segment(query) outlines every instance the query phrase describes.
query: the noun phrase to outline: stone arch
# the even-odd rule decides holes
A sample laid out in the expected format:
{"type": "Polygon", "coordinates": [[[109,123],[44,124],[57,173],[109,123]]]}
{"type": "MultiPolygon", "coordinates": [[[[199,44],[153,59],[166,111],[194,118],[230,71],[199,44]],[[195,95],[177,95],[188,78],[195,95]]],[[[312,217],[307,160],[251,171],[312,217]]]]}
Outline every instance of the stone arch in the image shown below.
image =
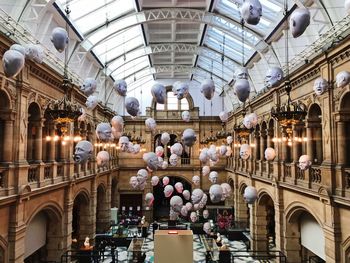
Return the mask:
{"type": "Polygon", "coordinates": [[[26,223],[27,227],[26,230],[26,234],[25,243],[30,242],[32,237],[27,236],[29,231],[29,227],[32,221],[41,214],[46,218],[46,243],[44,248],[46,257],[46,261],[59,261],[61,255],[63,251],[63,211],[59,204],[50,200],[49,202],[44,203],[37,207],[33,213],[27,218],[26,223]]]}
{"type": "Polygon", "coordinates": [[[346,167],[350,167],[350,135],[349,137],[350,131],[350,92],[347,92],[342,96],[341,101],[339,108],[339,119],[336,124],[337,126],[336,128],[337,132],[336,136],[338,145],[337,146],[337,156],[338,158],[337,162],[342,165],[346,167]]]}
{"type": "Polygon", "coordinates": [[[245,201],[243,197],[244,191],[245,189],[249,184],[244,181],[242,181],[238,184],[238,188],[233,189],[234,195],[235,219],[235,223],[243,228],[244,228],[248,229],[250,224],[250,210],[248,205],[245,201]]]}
{"type": "Polygon", "coordinates": [[[339,107],[339,111],[342,112],[350,112],[350,92],[344,92],[341,97],[340,100],[339,107]]]}
{"type": "Polygon", "coordinates": [[[316,222],[323,228],[322,222],[315,212],[309,207],[305,204],[300,202],[294,202],[289,204],[285,210],[284,238],[284,251],[287,257],[288,262],[295,263],[302,261],[302,249],[301,242],[300,225],[299,221],[301,216],[304,214],[308,214],[315,219],[316,222]]]}
{"type": "Polygon", "coordinates": [[[97,188],[96,193],[97,191],[96,198],[97,200],[96,205],[96,233],[103,233],[107,231],[109,226],[110,220],[110,208],[107,195],[107,189],[104,183],[100,182],[97,188]]]}
{"type": "Polygon", "coordinates": [[[0,234],[0,262],[8,262],[8,252],[7,254],[8,248],[8,243],[0,234]]]}
{"type": "Polygon", "coordinates": [[[350,263],[350,235],[342,244],[342,262],[346,263],[350,263]]]}
{"type": "Polygon", "coordinates": [[[320,105],[316,103],[312,103],[314,104],[311,104],[308,110],[307,127],[309,129],[309,133],[308,140],[310,140],[308,144],[308,145],[312,149],[308,149],[309,154],[311,158],[315,164],[320,164],[323,160],[323,153],[322,130],[322,111],[320,105]]]}
{"type": "Polygon", "coordinates": [[[77,246],[76,248],[80,247],[83,243],[86,236],[92,238],[95,232],[95,227],[93,223],[94,221],[94,216],[95,212],[92,208],[91,199],[89,193],[85,188],[81,188],[75,195],[73,200],[72,219],[72,239],[76,239],[78,243],[72,244],[72,247],[77,246]]]}
{"type": "Polygon", "coordinates": [[[40,162],[42,157],[41,154],[41,150],[38,150],[41,148],[42,136],[41,112],[40,105],[35,102],[31,102],[29,105],[28,110],[28,114],[27,137],[27,161],[30,162],[40,162]]]}
{"type": "Polygon", "coordinates": [[[1,89],[3,90],[0,90],[0,111],[3,111],[12,110],[11,96],[8,93],[5,89],[1,89]]]}
{"type": "Polygon", "coordinates": [[[275,245],[276,232],[275,218],[274,199],[272,194],[266,189],[260,189],[258,192],[258,199],[253,206],[253,219],[251,223],[251,234],[253,242],[253,250],[262,251],[269,251],[270,246],[271,244],[275,245]]]}

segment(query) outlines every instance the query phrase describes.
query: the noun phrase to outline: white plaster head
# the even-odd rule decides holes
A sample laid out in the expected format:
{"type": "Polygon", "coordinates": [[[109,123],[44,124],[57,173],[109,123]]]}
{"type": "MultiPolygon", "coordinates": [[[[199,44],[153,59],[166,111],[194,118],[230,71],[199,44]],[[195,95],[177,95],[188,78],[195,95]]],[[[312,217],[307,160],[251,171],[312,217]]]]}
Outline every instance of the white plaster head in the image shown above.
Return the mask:
{"type": "Polygon", "coordinates": [[[98,153],[96,157],[97,166],[102,167],[107,167],[109,163],[110,157],[108,152],[106,151],[102,151],[98,152],[98,153]]]}
{"type": "Polygon", "coordinates": [[[152,118],[147,118],[145,121],[145,123],[146,127],[152,131],[155,131],[157,126],[156,121],[152,118]]]}
{"type": "Polygon", "coordinates": [[[230,185],[227,183],[223,183],[222,182],[221,187],[223,191],[222,200],[224,200],[229,197],[230,197],[231,193],[232,193],[232,189],[230,185]]]}
{"type": "Polygon", "coordinates": [[[89,95],[91,96],[88,96],[85,104],[87,108],[87,109],[91,110],[95,110],[93,109],[98,105],[98,101],[99,102],[97,97],[93,95],[89,95]]]}
{"type": "Polygon", "coordinates": [[[157,176],[152,176],[151,181],[151,185],[154,186],[158,185],[159,181],[159,177],[157,176]]]}
{"type": "Polygon", "coordinates": [[[78,122],[82,122],[86,120],[86,115],[87,117],[86,110],[84,108],[80,108],[81,115],[78,117],[78,122]]]}
{"type": "Polygon", "coordinates": [[[225,145],[221,145],[219,149],[219,155],[221,156],[225,156],[227,152],[227,146],[225,145]]]}
{"type": "Polygon", "coordinates": [[[217,183],[218,177],[218,173],[215,171],[211,171],[209,174],[209,181],[214,184],[217,183]]]}
{"type": "Polygon", "coordinates": [[[192,213],[191,211],[190,218],[191,222],[195,223],[198,219],[197,214],[197,213],[193,211],[192,213]]]}
{"type": "Polygon", "coordinates": [[[189,85],[187,83],[183,82],[176,83],[173,88],[173,92],[175,89],[174,95],[176,95],[178,100],[180,100],[186,97],[189,93],[189,85]]]}
{"type": "Polygon", "coordinates": [[[158,156],[153,152],[148,152],[143,154],[143,159],[146,163],[147,164],[147,168],[151,170],[151,171],[155,171],[157,170],[159,165],[158,156]]]}
{"type": "Polygon", "coordinates": [[[193,181],[194,185],[198,186],[200,183],[200,177],[198,175],[194,175],[192,178],[192,183],[193,181]]]}
{"type": "Polygon", "coordinates": [[[127,152],[130,153],[134,153],[134,147],[133,143],[129,141],[128,145],[127,146],[127,152]]]}
{"type": "Polygon", "coordinates": [[[33,44],[26,44],[25,46],[24,44],[25,52],[25,58],[33,61],[40,64],[42,63],[45,55],[43,48],[39,45],[33,44]]]}
{"type": "Polygon", "coordinates": [[[171,197],[170,201],[170,205],[174,211],[180,213],[183,206],[183,201],[181,197],[176,195],[172,197],[171,197]]]}
{"type": "Polygon", "coordinates": [[[233,141],[233,137],[231,136],[227,136],[226,140],[227,144],[231,144],[233,141]]]}
{"type": "Polygon", "coordinates": [[[183,111],[181,115],[182,116],[182,120],[186,122],[189,122],[190,120],[190,115],[189,111],[183,111]]]}
{"type": "Polygon", "coordinates": [[[209,150],[208,148],[207,155],[208,155],[210,160],[214,162],[217,162],[219,158],[218,159],[217,149],[216,151],[216,146],[212,144],[211,146],[210,144],[209,150]]]}
{"type": "Polygon", "coordinates": [[[162,164],[161,168],[163,169],[167,169],[168,167],[168,162],[167,161],[163,161],[162,164]]]}
{"type": "Polygon", "coordinates": [[[177,154],[175,155],[181,156],[183,151],[183,147],[180,143],[176,143],[172,145],[170,149],[172,155],[173,154],[177,154]]]}
{"type": "Polygon", "coordinates": [[[321,77],[319,78],[317,78],[314,83],[313,89],[316,95],[318,96],[323,94],[328,88],[328,81],[325,79],[321,77]]]}
{"type": "Polygon", "coordinates": [[[195,143],[196,139],[196,135],[193,129],[188,128],[183,131],[182,140],[184,144],[185,145],[191,147],[195,143]]]}
{"type": "Polygon", "coordinates": [[[169,218],[170,220],[174,220],[174,221],[178,219],[179,213],[174,211],[171,206],[170,209],[169,214],[169,218]]]}
{"type": "Polygon", "coordinates": [[[168,176],[164,176],[166,177],[163,177],[162,181],[163,185],[164,186],[168,185],[170,181],[169,177],[168,176]]]}
{"type": "Polygon", "coordinates": [[[139,186],[139,183],[136,176],[132,176],[131,175],[130,180],[129,182],[132,188],[135,189],[139,186]]]}
{"type": "Polygon", "coordinates": [[[191,196],[190,192],[188,191],[190,190],[183,190],[183,192],[182,193],[185,200],[190,200],[191,196]]]}
{"type": "Polygon", "coordinates": [[[73,158],[75,162],[80,163],[84,163],[90,159],[91,159],[93,151],[93,146],[89,141],[83,140],[81,141],[79,141],[75,147],[75,151],[74,156],[73,158]]]}
{"type": "Polygon", "coordinates": [[[254,128],[257,125],[258,121],[258,117],[256,113],[252,113],[245,115],[245,116],[243,120],[243,125],[248,129],[254,128]]]}
{"type": "Polygon", "coordinates": [[[247,186],[244,191],[243,197],[245,201],[249,204],[253,204],[256,200],[258,196],[258,194],[256,188],[252,186],[247,186]]]}
{"type": "Polygon", "coordinates": [[[205,211],[204,209],[202,214],[204,219],[207,219],[209,216],[209,212],[206,208],[205,211]]]}
{"type": "Polygon", "coordinates": [[[339,72],[336,76],[336,81],[337,87],[341,88],[344,87],[350,83],[350,72],[346,71],[343,71],[339,72]]]}
{"type": "Polygon", "coordinates": [[[232,153],[232,148],[229,146],[226,147],[227,150],[225,155],[228,157],[230,157],[232,153]]]}
{"type": "Polygon", "coordinates": [[[184,189],[183,186],[184,185],[180,182],[178,182],[175,184],[175,188],[178,193],[182,193],[184,189]]]}
{"type": "Polygon", "coordinates": [[[240,148],[240,156],[243,160],[247,160],[250,157],[251,153],[251,149],[250,145],[246,144],[242,144],[240,148]]]}
{"type": "MultiPolygon", "coordinates": [[[[161,167],[162,167],[164,160],[161,156],[158,156],[158,166],[161,167]]],[[[156,155],[157,155],[157,154],[156,153],[156,155]]]]}
{"type": "Polygon", "coordinates": [[[120,148],[122,152],[126,152],[128,148],[129,142],[129,138],[126,136],[122,136],[119,138],[119,142],[118,143],[120,148]]]}
{"type": "MultiPolygon", "coordinates": [[[[10,46],[10,50],[15,50],[19,52],[23,55],[26,56],[26,51],[26,47],[19,44],[14,44],[10,46]]],[[[34,44],[29,44],[32,45],[34,44]]],[[[24,57],[26,58],[28,57],[24,57]]]]}
{"type": "Polygon", "coordinates": [[[203,230],[206,234],[210,234],[211,230],[211,226],[209,222],[205,222],[203,225],[203,230]]]}
{"type": "Polygon", "coordinates": [[[178,162],[178,156],[175,154],[171,154],[171,156],[169,158],[169,162],[171,166],[176,166],[178,162]]]}
{"type": "Polygon", "coordinates": [[[116,131],[122,132],[124,127],[124,121],[122,117],[118,115],[114,116],[111,120],[111,124],[113,128],[114,127],[116,131]]]}
{"type": "Polygon", "coordinates": [[[136,117],[139,113],[140,108],[139,110],[140,105],[138,100],[134,97],[126,97],[125,102],[125,107],[127,112],[132,116],[136,117]]]}
{"type": "Polygon", "coordinates": [[[220,185],[218,184],[214,184],[210,186],[209,192],[210,198],[212,203],[217,203],[221,201],[223,193],[223,191],[220,185]]]}
{"type": "Polygon", "coordinates": [[[302,35],[306,29],[310,24],[310,13],[308,9],[306,8],[298,8],[294,10],[290,17],[289,22],[289,26],[293,37],[296,38],[302,35]]]}
{"type": "Polygon", "coordinates": [[[51,38],[50,39],[54,46],[57,51],[61,53],[62,52],[63,52],[68,45],[69,41],[68,34],[66,30],[64,28],[60,27],[55,27],[57,28],[54,28],[51,34],[51,38]]]}
{"type": "Polygon", "coordinates": [[[201,209],[203,209],[207,202],[208,197],[207,196],[206,194],[203,194],[203,196],[199,202],[200,203],[195,204],[194,206],[196,210],[201,209]]]}
{"type": "Polygon", "coordinates": [[[152,86],[151,91],[152,95],[155,101],[160,104],[164,104],[166,99],[166,90],[165,86],[159,83],[156,83],[152,86]]]}
{"type": "Polygon", "coordinates": [[[310,168],[311,164],[312,164],[311,159],[308,155],[301,155],[299,159],[299,165],[298,165],[301,170],[306,170],[310,168]]]}
{"type": "Polygon", "coordinates": [[[251,88],[250,87],[249,81],[245,79],[237,79],[234,84],[234,93],[241,102],[245,102],[248,98],[250,93],[251,88]]]}
{"type": "Polygon", "coordinates": [[[236,80],[239,79],[244,79],[248,80],[248,72],[247,68],[243,67],[237,67],[234,73],[235,78],[236,80]]]}
{"type": "Polygon", "coordinates": [[[271,161],[276,157],[276,153],[274,149],[274,148],[269,147],[267,148],[266,149],[264,153],[265,157],[265,158],[267,161],[271,161]]]}
{"type": "Polygon", "coordinates": [[[347,14],[350,14],[350,0],[345,0],[344,6],[347,14]]]}
{"type": "Polygon", "coordinates": [[[89,96],[93,94],[96,90],[97,86],[97,81],[93,78],[86,78],[83,83],[80,89],[85,95],[89,96]]]}
{"type": "Polygon", "coordinates": [[[134,154],[138,154],[140,152],[141,148],[142,147],[138,144],[134,144],[133,147],[133,152],[134,154]]]}
{"type": "Polygon", "coordinates": [[[228,113],[225,109],[224,111],[222,111],[219,113],[219,117],[222,123],[223,122],[227,122],[228,120],[228,113]]]}
{"type": "Polygon", "coordinates": [[[21,71],[24,66],[25,62],[25,56],[20,52],[16,50],[7,50],[4,54],[2,59],[3,63],[3,68],[5,76],[9,78],[14,77],[21,71]]]}
{"type": "Polygon", "coordinates": [[[191,202],[187,202],[185,205],[188,211],[191,211],[193,207],[193,204],[191,202]]]}
{"type": "Polygon", "coordinates": [[[112,132],[113,139],[117,139],[117,140],[122,137],[122,131],[117,131],[115,127],[112,126],[111,130],[112,132]]]}
{"type": "Polygon", "coordinates": [[[147,193],[145,196],[145,200],[146,206],[152,206],[154,201],[154,197],[153,193],[147,193]]]}
{"type": "Polygon", "coordinates": [[[109,123],[99,123],[96,128],[96,134],[97,138],[101,141],[110,141],[112,137],[112,131],[111,127],[109,123]]]}
{"type": "Polygon", "coordinates": [[[192,203],[195,204],[199,203],[202,198],[204,194],[203,190],[202,190],[198,188],[197,188],[193,190],[191,196],[192,203]]]}
{"type": "Polygon", "coordinates": [[[121,96],[125,97],[127,93],[127,84],[125,80],[121,79],[114,81],[113,87],[115,91],[116,92],[121,96]]]}
{"type": "Polygon", "coordinates": [[[161,157],[162,156],[164,152],[164,148],[161,146],[157,146],[155,150],[156,155],[159,157],[161,157]]]}
{"type": "Polygon", "coordinates": [[[205,176],[209,175],[210,171],[210,167],[206,165],[207,166],[203,166],[202,169],[202,175],[205,176]]]}
{"type": "Polygon", "coordinates": [[[170,137],[169,133],[165,132],[164,131],[161,135],[161,142],[164,146],[165,145],[170,141],[170,137]]]}
{"type": "Polygon", "coordinates": [[[201,84],[201,89],[200,87],[201,92],[204,96],[206,99],[211,100],[213,97],[215,93],[215,85],[213,80],[211,79],[205,79],[201,84]]]}
{"type": "Polygon", "coordinates": [[[166,198],[170,197],[173,193],[174,189],[172,185],[166,185],[163,192],[164,192],[164,194],[166,198]]]}
{"type": "Polygon", "coordinates": [[[209,161],[208,148],[203,148],[200,153],[199,156],[199,160],[203,163],[207,163],[208,159],[209,161]]]}
{"type": "Polygon", "coordinates": [[[138,169],[137,175],[138,176],[136,176],[139,183],[140,184],[142,184],[146,182],[148,177],[148,171],[145,169],[140,169],[139,171],[138,169]]]}
{"type": "Polygon", "coordinates": [[[251,25],[257,25],[259,22],[262,15],[262,6],[259,0],[245,0],[241,6],[240,9],[241,16],[244,20],[247,23],[251,25]]]}
{"type": "Polygon", "coordinates": [[[270,88],[278,86],[281,82],[283,78],[283,72],[281,68],[277,67],[271,67],[267,72],[265,76],[264,82],[266,87],[270,88]]]}
{"type": "Polygon", "coordinates": [[[188,213],[188,210],[186,206],[184,204],[181,209],[181,212],[180,212],[182,216],[186,217],[188,213]]]}

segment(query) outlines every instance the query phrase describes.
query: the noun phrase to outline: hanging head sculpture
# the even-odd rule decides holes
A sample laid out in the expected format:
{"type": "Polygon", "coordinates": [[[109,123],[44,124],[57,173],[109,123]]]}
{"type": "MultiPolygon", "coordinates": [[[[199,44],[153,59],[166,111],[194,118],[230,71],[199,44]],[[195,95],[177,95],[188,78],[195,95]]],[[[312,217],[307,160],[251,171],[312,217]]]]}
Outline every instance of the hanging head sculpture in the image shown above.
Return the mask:
{"type": "Polygon", "coordinates": [[[170,137],[169,133],[165,132],[164,131],[161,135],[161,142],[164,146],[165,145],[170,141],[170,137]]]}
{"type": "Polygon", "coordinates": [[[147,164],[147,168],[152,171],[156,171],[157,170],[159,166],[159,162],[158,157],[154,152],[148,152],[143,155],[143,159],[146,163],[147,164]]]}
{"type": "Polygon", "coordinates": [[[244,191],[243,197],[245,201],[249,204],[253,204],[256,200],[258,196],[258,194],[256,188],[251,186],[247,186],[244,191]]]}
{"type": "Polygon", "coordinates": [[[271,67],[267,72],[265,76],[265,81],[264,79],[265,85],[265,86],[269,88],[276,87],[280,84],[283,78],[283,72],[281,68],[277,67],[271,67]]]}
{"type": "Polygon", "coordinates": [[[338,88],[340,88],[344,87],[350,83],[350,72],[346,71],[343,71],[339,72],[336,76],[336,83],[338,88]]]}
{"type": "Polygon", "coordinates": [[[54,28],[51,34],[51,38],[50,39],[54,46],[57,51],[61,53],[62,52],[64,51],[68,44],[69,40],[67,31],[63,28],[61,27],[57,27],[55,28],[54,28]]]}
{"type": "Polygon", "coordinates": [[[154,200],[154,196],[153,193],[147,193],[145,196],[145,202],[148,207],[153,205],[154,200]]]}
{"type": "Polygon", "coordinates": [[[134,97],[126,97],[125,102],[125,106],[126,110],[131,116],[136,117],[139,113],[140,108],[139,110],[140,105],[138,100],[134,97]]]}
{"type": "Polygon", "coordinates": [[[207,100],[211,100],[213,97],[215,93],[215,85],[213,80],[211,79],[205,79],[201,84],[201,89],[200,87],[201,92],[207,100]]]}
{"type": "Polygon", "coordinates": [[[249,80],[248,79],[248,72],[247,68],[243,67],[237,67],[234,73],[234,75],[236,80],[241,79],[249,80]]]}
{"type": "Polygon", "coordinates": [[[256,113],[252,113],[245,115],[245,116],[243,120],[243,125],[248,129],[254,128],[257,125],[258,121],[258,117],[256,113]]]}
{"type": "Polygon", "coordinates": [[[250,93],[250,85],[248,80],[244,79],[238,79],[235,81],[234,88],[234,93],[241,102],[245,102],[248,98],[250,93]]]}
{"type": "Polygon", "coordinates": [[[170,197],[173,193],[174,189],[172,185],[166,185],[163,192],[164,192],[164,194],[166,198],[170,197]]]}
{"type": "Polygon", "coordinates": [[[25,62],[25,56],[20,52],[16,50],[7,50],[4,54],[2,59],[3,63],[3,67],[5,76],[9,78],[10,77],[14,77],[21,71],[24,66],[25,62]]]}
{"type": "Polygon", "coordinates": [[[78,142],[76,146],[75,147],[75,151],[74,156],[73,158],[75,162],[80,163],[84,163],[90,159],[91,159],[93,151],[93,146],[89,141],[83,140],[79,142],[78,142]]]}
{"type": "Polygon", "coordinates": [[[189,111],[183,111],[181,115],[183,121],[188,122],[190,121],[190,115],[189,111]]]}
{"type": "Polygon", "coordinates": [[[121,79],[117,80],[116,80],[113,85],[114,90],[121,96],[125,97],[127,93],[127,84],[125,80],[121,79]]]}
{"type": "Polygon", "coordinates": [[[152,95],[155,101],[159,104],[164,104],[166,99],[166,90],[165,86],[159,83],[156,83],[152,86],[151,91],[152,95]]]}
{"type": "Polygon", "coordinates": [[[301,155],[299,159],[299,165],[298,165],[301,170],[305,170],[309,169],[312,163],[310,157],[307,155],[301,155]]]}
{"type": "Polygon", "coordinates": [[[178,193],[183,193],[184,187],[183,189],[183,184],[181,182],[177,182],[175,185],[175,188],[178,193]]]}
{"type": "Polygon", "coordinates": [[[83,83],[80,89],[86,96],[90,96],[91,95],[96,91],[97,85],[97,81],[93,78],[86,78],[83,83]]]}
{"type": "Polygon", "coordinates": [[[40,64],[42,63],[45,55],[43,48],[40,45],[36,44],[26,44],[25,46],[24,44],[25,52],[25,58],[33,61],[40,64]]]}
{"type": "Polygon", "coordinates": [[[240,8],[241,17],[243,18],[245,22],[251,25],[257,25],[259,22],[262,15],[262,6],[259,0],[245,0],[240,8]]]}
{"type": "Polygon", "coordinates": [[[308,9],[304,8],[296,8],[298,9],[294,10],[290,17],[289,22],[289,26],[291,30],[291,32],[294,38],[296,38],[302,35],[306,29],[310,24],[310,13],[308,9]]]}
{"type": "Polygon", "coordinates": [[[151,181],[151,185],[154,186],[158,185],[159,181],[159,177],[157,176],[152,176],[151,181]]]}
{"type": "Polygon", "coordinates": [[[221,201],[222,199],[223,191],[222,187],[218,184],[214,184],[210,186],[209,192],[210,198],[212,203],[217,203],[221,201]]]}
{"type": "Polygon", "coordinates": [[[328,81],[325,79],[321,77],[319,78],[317,78],[314,83],[313,89],[316,95],[318,96],[323,94],[328,88],[328,81]]]}
{"type": "Polygon", "coordinates": [[[186,129],[183,131],[182,140],[184,144],[185,145],[189,147],[193,146],[196,140],[196,135],[194,131],[195,130],[188,128],[190,129],[186,129]]]}
{"type": "Polygon", "coordinates": [[[97,166],[100,167],[107,167],[109,163],[110,157],[108,152],[106,151],[102,151],[98,152],[98,153],[96,157],[97,166]]]}
{"type": "Polygon", "coordinates": [[[157,126],[156,121],[152,118],[148,118],[145,120],[145,124],[148,129],[152,131],[155,131],[157,126]]]}
{"type": "Polygon", "coordinates": [[[240,148],[240,156],[243,160],[247,160],[250,157],[251,153],[251,147],[247,144],[242,144],[240,148]]]}
{"type": "Polygon", "coordinates": [[[98,101],[99,102],[97,97],[93,95],[89,95],[91,96],[88,96],[85,104],[87,108],[87,109],[92,110],[96,109],[94,108],[98,105],[98,101]]]}
{"type": "Polygon", "coordinates": [[[179,82],[175,84],[174,83],[173,92],[174,90],[174,95],[176,95],[178,100],[180,100],[188,96],[189,92],[189,85],[187,83],[183,82],[179,82]]]}
{"type": "Polygon", "coordinates": [[[266,149],[264,153],[265,157],[265,158],[267,161],[271,161],[276,157],[276,153],[274,149],[274,148],[269,147],[267,148],[266,149]]]}
{"type": "Polygon", "coordinates": [[[109,123],[99,123],[96,128],[96,134],[97,138],[101,141],[110,141],[112,138],[112,131],[111,127],[109,123]]]}

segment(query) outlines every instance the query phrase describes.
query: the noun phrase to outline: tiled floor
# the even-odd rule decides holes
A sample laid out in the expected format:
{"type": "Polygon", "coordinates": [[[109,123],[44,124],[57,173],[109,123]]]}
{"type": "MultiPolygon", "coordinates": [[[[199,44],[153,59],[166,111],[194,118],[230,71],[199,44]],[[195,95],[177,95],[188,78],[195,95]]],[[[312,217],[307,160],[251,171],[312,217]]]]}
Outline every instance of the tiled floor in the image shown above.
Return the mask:
{"type": "MultiPolygon", "coordinates": [[[[205,263],[205,249],[203,245],[200,240],[200,238],[198,235],[194,235],[193,239],[194,259],[194,263],[205,263]]],[[[146,254],[146,258],[144,262],[150,263],[153,262],[154,250],[154,245],[151,233],[145,240],[143,247],[143,250],[146,254]]],[[[222,236],[224,241],[228,246],[231,251],[246,250],[246,247],[244,243],[239,241],[230,241],[224,236],[222,236]]],[[[128,258],[127,248],[118,248],[118,262],[126,263],[127,262],[132,262],[128,258]]],[[[235,258],[234,263],[250,262],[263,262],[261,261],[257,261],[250,257],[242,257],[240,258],[235,258]]],[[[110,260],[105,260],[104,263],[110,262],[110,260]]],[[[248,253],[243,253],[243,254],[248,255],[248,253]]],[[[268,262],[270,261],[265,261],[268,262]]]]}

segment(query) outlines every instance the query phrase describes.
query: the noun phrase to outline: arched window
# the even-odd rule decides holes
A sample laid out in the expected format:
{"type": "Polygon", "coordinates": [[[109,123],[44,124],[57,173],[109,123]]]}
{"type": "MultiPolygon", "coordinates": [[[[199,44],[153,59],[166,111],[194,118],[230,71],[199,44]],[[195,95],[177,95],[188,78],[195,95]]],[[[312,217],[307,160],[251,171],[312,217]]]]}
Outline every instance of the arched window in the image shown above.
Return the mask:
{"type": "Polygon", "coordinates": [[[156,105],[156,109],[159,110],[189,110],[189,103],[186,97],[180,100],[179,101],[172,91],[169,91],[168,90],[166,99],[165,104],[161,104],[157,103],[156,105]]]}

